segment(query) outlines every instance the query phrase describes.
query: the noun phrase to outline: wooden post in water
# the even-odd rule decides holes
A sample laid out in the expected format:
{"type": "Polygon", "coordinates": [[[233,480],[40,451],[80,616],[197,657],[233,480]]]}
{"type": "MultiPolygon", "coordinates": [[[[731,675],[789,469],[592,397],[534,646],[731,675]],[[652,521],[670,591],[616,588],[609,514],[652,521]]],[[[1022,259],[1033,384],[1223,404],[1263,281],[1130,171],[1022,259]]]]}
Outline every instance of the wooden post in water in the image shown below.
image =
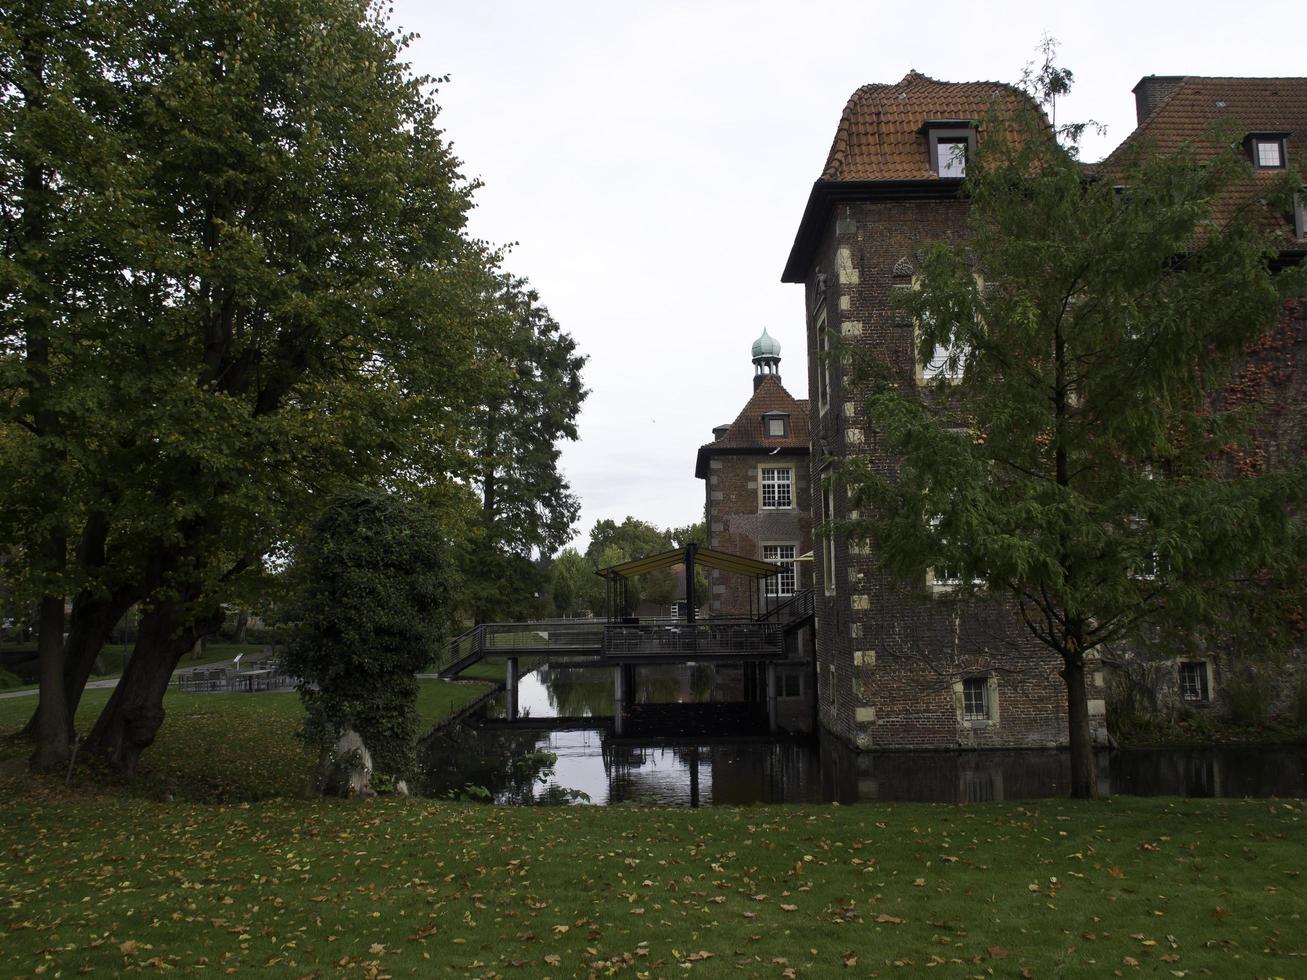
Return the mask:
{"type": "Polygon", "coordinates": [[[621,736],[623,732],[623,719],[625,708],[625,665],[619,664],[613,667],[614,689],[613,722],[615,735],[621,736]]]}
{"type": "Polygon", "coordinates": [[[765,681],[765,695],[767,708],[769,732],[774,735],[778,730],[778,710],[777,699],[776,666],[774,662],[768,662],[766,666],[765,681]]]}

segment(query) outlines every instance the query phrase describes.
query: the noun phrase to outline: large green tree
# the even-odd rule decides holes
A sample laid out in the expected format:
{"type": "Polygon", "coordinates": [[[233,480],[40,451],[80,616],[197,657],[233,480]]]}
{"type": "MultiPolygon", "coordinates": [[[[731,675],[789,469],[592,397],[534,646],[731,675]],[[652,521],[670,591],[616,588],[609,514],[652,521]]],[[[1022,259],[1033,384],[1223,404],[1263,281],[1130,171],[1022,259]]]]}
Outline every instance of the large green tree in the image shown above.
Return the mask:
{"type": "Polygon", "coordinates": [[[560,441],[577,439],[576,420],[586,394],[580,373],[586,359],[577,352],[574,340],[558,326],[526,281],[503,276],[485,302],[481,357],[484,367],[484,400],[473,417],[472,447],[476,461],[475,482],[480,494],[480,514],[467,549],[465,579],[475,621],[522,618],[536,612],[538,595],[546,589],[545,577],[532,558],[553,553],[570,537],[580,505],[559,468],[560,441]]]}
{"type": "MultiPolygon", "coordinates": [[[[1229,412],[1218,394],[1234,363],[1277,319],[1285,296],[1303,287],[1300,271],[1271,272],[1278,243],[1265,218],[1283,203],[1247,200],[1248,167],[1234,149],[1200,160],[1191,152],[1137,153],[1104,179],[1090,179],[1033,107],[1024,117],[987,119],[965,185],[971,228],[966,242],[933,244],[919,254],[920,287],[899,297],[916,328],[919,369],[934,374],[924,385],[881,362],[860,365],[869,442],[892,467],[853,461],[842,472],[861,517],[848,530],[870,540],[876,560],[904,581],[922,583],[930,569],[958,584],[948,596],[929,601],[990,599],[1007,603],[1030,637],[1058,656],[1066,686],[1074,795],[1095,794],[1085,666],[1106,643],[1164,637],[1174,642],[1243,640],[1261,649],[1288,636],[1280,601],[1301,573],[1307,472],[1301,462],[1237,473],[1231,455],[1247,445],[1259,405],[1229,412]]],[[[1054,72],[1044,78],[1063,91],[1070,76],[1054,72]]]]}
{"type": "Polygon", "coordinates": [[[45,769],[65,763],[78,675],[125,604],[141,603],[140,635],[121,681],[88,738],[88,747],[128,773],[163,721],[162,698],[179,657],[220,622],[222,601],[248,594],[263,559],[298,540],[326,498],[344,482],[406,487],[472,521],[469,497],[476,407],[485,403],[486,297],[497,289],[496,258],[463,233],[471,191],[437,125],[431,80],[413,77],[401,60],[405,39],[388,28],[382,8],[356,0],[220,0],[210,3],[110,0],[76,3],[28,3],[0,36],[0,72],[4,77],[5,180],[32,173],[33,189],[5,197],[4,368],[11,384],[3,452],[24,474],[4,492],[0,512],[13,528],[29,527],[21,557],[30,595],[43,600],[41,712],[35,765],[45,769]],[[61,643],[63,595],[77,595],[67,643],[61,643]],[[53,264],[44,251],[63,242],[81,262],[53,264]],[[78,70],[51,74],[55,53],[78,70]],[[101,145],[115,165],[91,155],[101,145]]]}

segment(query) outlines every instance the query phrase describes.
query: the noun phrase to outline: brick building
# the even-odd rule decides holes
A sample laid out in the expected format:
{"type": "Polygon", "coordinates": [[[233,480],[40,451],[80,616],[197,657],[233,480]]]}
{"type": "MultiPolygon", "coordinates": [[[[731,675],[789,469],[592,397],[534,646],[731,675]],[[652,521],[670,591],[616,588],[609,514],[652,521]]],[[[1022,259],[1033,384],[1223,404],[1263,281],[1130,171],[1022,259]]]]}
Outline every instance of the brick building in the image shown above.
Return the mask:
{"type": "MultiPolygon", "coordinates": [[[[1095,170],[1109,175],[1133,149],[1170,152],[1189,146],[1201,159],[1221,152],[1231,137],[1240,143],[1253,169],[1249,187],[1240,187],[1214,207],[1218,218],[1291,170],[1307,173],[1307,78],[1231,78],[1188,76],[1145,76],[1135,87],[1137,127],[1095,170]]],[[[1307,458],[1307,389],[1300,366],[1307,363],[1307,301],[1285,302],[1279,321],[1259,342],[1249,347],[1228,384],[1214,394],[1214,400],[1227,409],[1262,404],[1253,452],[1230,460],[1236,472],[1252,473],[1265,466],[1289,464],[1307,458]]],[[[1168,709],[1180,704],[1199,712],[1230,713],[1233,688],[1260,688],[1264,709],[1284,709],[1307,681],[1307,651],[1267,672],[1237,661],[1219,651],[1194,648],[1167,662],[1121,662],[1114,678],[1118,685],[1143,677],[1160,705],[1168,709]]],[[[1307,259],[1307,201],[1301,193],[1281,218],[1282,246],[1278,262],[1285,265],[1307,259]]]]}
{"type": "MultiPolygon", "coordinates": [[[[983,136],[974,125],[996,99],[1014,104],[1024,95],[997,83],[942,84],[912,71],[897,85],[866,85],[853,94],[844,111],[820,179],[814,185],[782,280],[804,284],[812,400],[812,485],[820,488],[813,516],[820,522],[849,515],[839,482],[826,479],[830,459],[856,453],[887,469],[859,423],[838,360],[827,357],[833,346],[860,350],[893,366],[907,387],[919,381],[912,325],[891,310],[892,291],[912,286],[916,251],[931,241],[955,239],[966,232],[966,209],[957,192],[965,172],[966,149],[983,136]]],[[[824,727],[861,749],[1053,746],[1065,742],[1067,729],[1059,660],[1026,635],[1008,610],[991,602],[964,607],[928,600],[948,582],[924,582],[914,591],[882,574],[870,554],[839,537],[819,539],[816,570],[818,715],[824,727]]],[[[1096,697],[1090,706],[1101,719],[1104,701],[1096,697]]]]}
{"type": "MultiPolygon", "coordinates": [[[[946,366],[942,359],[919,366],[912,323],[892,309],[893,291],[913,287],[915,255],[928,242],[957,240],[966,234],[966,205],[959,195],[968,153],[986,135],[976,124],[992,105],[1016,107],[1028,97],[1001,83],[944,83],[912,71],[896,84],[868,84],[854,93],[845,108],[821,175],[813,186],[782,279],[803,284],[812,408],[810,474],[813,524],[850,517],[839,481],[827,479],[830,460],[857,454],[885,473],[892,465],[860,424],[835,347],[868,355],[888,364],[909,388],[946,366]]],[[[882,575],[872,555],[842,539],[818,537],[813,573],[816,598],[817,700],[821,725],[859,749],[1052,746],[1066,743],[1065,689],[1058,674],[1061,661],[1031,638],[1000,602],[977,601],[964,607],[931,599],[950,588],[947,576],[932,576],[910,587],[882,575]]],[[[1141,135],[1164,149],[1201,138],[1218,116],[1231,113],[1247,134],[1245,146],[1258,172],[1286,166],[1307,133],[1307,80],[1199,79],[1145,79],[1137,90],[1141,135]]],[[[1090,671],[1090,712],[1097,736],[1104,735],[1105,689],[1102,669],[1090,671]]],[[[1283,331],[1289,358],[1303,352],[1302,306],[1289,306],[1283,331]]],[[[1303,203],[1286,220],[1290,257],[1304,243],[1303,203]]],[[[1197,691],[1197,668],[1176,667],[1197,691]]],[[[1299,383],[1282,403],[1302,406],[1299,383]]],[[[730,494],[721,480],[711,490],[730,494]]]]}
{"type": "MultiPolygon", "coordinates": [[[[705,481],[705,513],[709,548],[780,563],[787,571],[765,582],[763,601],[783,601],[801,589],[811,588],[811,562],[798,560],[812,551],[812,516],[808,401],[795,399],[784,387],[779,374],[780,346],[765,330],[751,348],[754,367],[753,393],[733,423],[713,428],[714,440],[698,449],[695,476],[705,481]]],[[[761,598],[749,596],[754,580],[711,571],[708,613],[715,617],[748,615],[761,598]]]]}

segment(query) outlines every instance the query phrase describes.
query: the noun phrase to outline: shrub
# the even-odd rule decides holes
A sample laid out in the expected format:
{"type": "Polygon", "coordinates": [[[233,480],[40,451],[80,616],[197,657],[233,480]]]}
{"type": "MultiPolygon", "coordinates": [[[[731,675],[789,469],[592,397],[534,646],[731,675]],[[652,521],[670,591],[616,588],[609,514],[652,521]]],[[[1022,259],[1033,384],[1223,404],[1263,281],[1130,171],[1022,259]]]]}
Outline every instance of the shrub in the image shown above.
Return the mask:
{"type": "Polygon", "coordinates": [[[1292,695],[1290,707],[1290,715],[1295,722],[1300,725],[1307,725],[1307,674],[1300,677],[1292,695]]]}
{"type": "Polygon", "coordinates": [[[0,690],[22,686],[24,682],[21,678],[4,668],[0,668],[0,690]]]}
{"type": "Polygon", "coordinates": [[[301,679],[301,694],[307,713],[304,736],[320,751],[329,748],[346,728],[357,730],[371,754],[375,773],[407,779],[415,770],[417,672],[430,662],[437,646],[446,639],[455,598],[451,563],[446,560],[445,537],[433,513],[396,495],[362,490],[340,495],[328,505],[302,553],[306,585],[297,613],[298,627],[285,656],[286,670],[301,679]]]}
{"type": "Polygon", "coordinates": [[[1267,720],[1272,698],[1269,683],[1250,668],[1246,668],[1240,672],[1231,674],[1224,686],[1224,693],[1231,721],[1237,724],[1250,725],[1264,724],[1267,720]]]}

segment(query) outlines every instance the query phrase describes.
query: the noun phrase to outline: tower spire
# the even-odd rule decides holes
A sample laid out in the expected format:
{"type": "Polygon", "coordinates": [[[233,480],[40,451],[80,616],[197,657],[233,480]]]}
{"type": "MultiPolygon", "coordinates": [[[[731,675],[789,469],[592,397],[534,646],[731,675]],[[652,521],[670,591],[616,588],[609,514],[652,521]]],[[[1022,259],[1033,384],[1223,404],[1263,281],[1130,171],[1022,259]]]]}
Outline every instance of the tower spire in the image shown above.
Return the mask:
{"type": "Polygon", "coordinates": [[[770,336],[764,326],[763,334],[753,343],[751,350],[753,363],[755,367],[754,385],[755,391],[767,377],[775,377],[778,382],[780,380],[779,369],[781,346],[775,339],[770,336]]]}

